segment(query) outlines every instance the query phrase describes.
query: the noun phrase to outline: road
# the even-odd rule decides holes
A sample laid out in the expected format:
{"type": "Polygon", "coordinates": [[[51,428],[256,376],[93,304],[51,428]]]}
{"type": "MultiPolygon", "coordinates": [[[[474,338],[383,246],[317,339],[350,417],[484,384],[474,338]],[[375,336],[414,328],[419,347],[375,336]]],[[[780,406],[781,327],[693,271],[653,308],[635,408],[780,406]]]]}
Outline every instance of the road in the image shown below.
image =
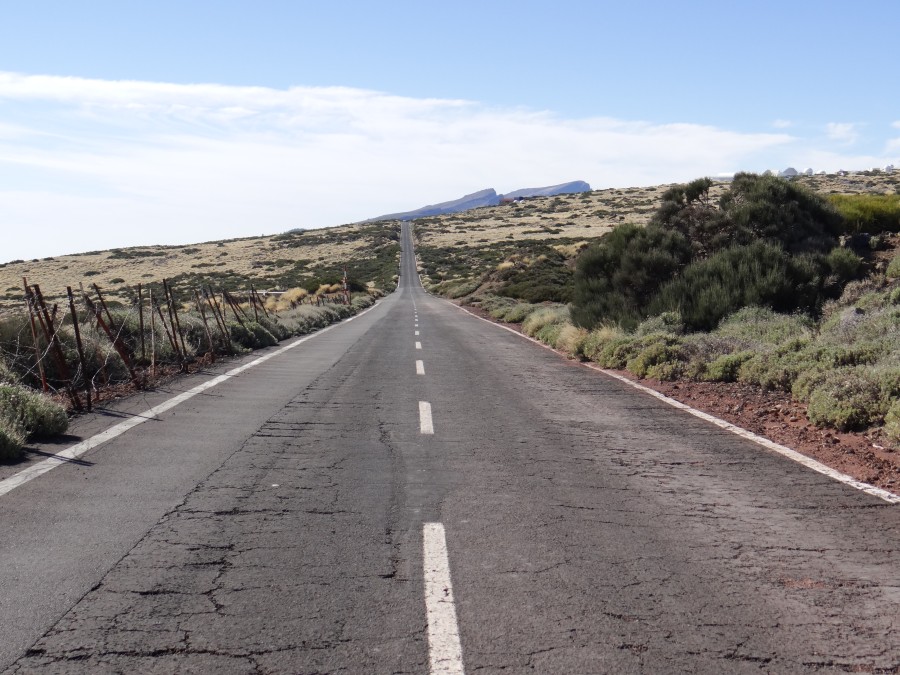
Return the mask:
{"type": "Polygon", "coordinates": [[[358,317],[241,371],[231,363],[80,421],[73,433],[82,439],[127,418],[146,421],[0,497],[0,670],[5,672],[618,673],[900,672],[900,508],[824,476],[503,330],[423,292],[416,276],[406,225],[400,289],[358,317]],[[222,382],[161,413],[136,417],[175,394],[228,371],[222,382]]]}

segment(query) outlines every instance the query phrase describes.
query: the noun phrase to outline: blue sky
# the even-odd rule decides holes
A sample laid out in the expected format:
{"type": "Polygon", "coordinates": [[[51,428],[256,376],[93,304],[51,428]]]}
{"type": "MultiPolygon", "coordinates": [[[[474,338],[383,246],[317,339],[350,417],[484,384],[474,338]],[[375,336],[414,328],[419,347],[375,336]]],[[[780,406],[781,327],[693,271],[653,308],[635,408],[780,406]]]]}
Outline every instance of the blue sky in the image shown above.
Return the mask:
{"type": "Polygon", "coordinates": [[[332,2],[283,1],[21,2],[0,1],[0,261],[130,245],[184,243],[338,224],[453,198],[488,186],[503,191],[581,179],[598,188],[690,180],[702,175],[784,168],[835,170],[900,164],[900,98],[895,54],[900,3],[890,2],[581,2],[332,2]]]}

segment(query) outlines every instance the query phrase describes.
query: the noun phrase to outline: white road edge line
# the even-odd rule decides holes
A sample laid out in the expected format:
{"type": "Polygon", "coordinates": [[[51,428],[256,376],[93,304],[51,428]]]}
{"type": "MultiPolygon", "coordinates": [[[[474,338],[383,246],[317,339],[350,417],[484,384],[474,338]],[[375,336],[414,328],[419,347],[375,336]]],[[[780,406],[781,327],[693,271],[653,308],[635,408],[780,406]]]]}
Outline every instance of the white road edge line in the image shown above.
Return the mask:
{"type": "MultiPolygon", "coordinates": [[[[652,396],[670,405],[762,446],[817,472],[892,504],[900,504],[900,495],[856,479],[802,454],[795,450],[772,441],[743,428],[687,405],[611,371],[589,363],[583,363],[584,366],[604,374],[652,396]]],[[[562,354],[551,347],[517,331],[479,316],[451,302],[451,305],[473,317],[532,342],[557,354],[562,354]]]]}
{"type": "Polygon", "coordinates": [[[419,350],[423,349],[422,348],[421,342],[417,341],[415,343],[415,349],[419,350]]]}
{"type": "Polygon", "coordinates": [[[420,433],[425,434],[434,435],[434,430],[432,416],[431,404],[429,402],[421,401],[419,403],[420,429],[420,433]]]}
{"type": "Polygon", "coordinates": [[[194,387],[107,429],[48,458],[34,464],[20,472],[0,481],[0,497],[59,466],[65,465],[67,460],[77,459],[93,449],[117,437],[132,428],[149,420],[156,419],[158,415],[235,376],[327,332],[359,317],[381,305],[377,304],[354,316],[309,335],[194,387]]]}
{"type": "Polygon", "coordinates": [[[415,364],[416,368],[416,374],[419,375],[423,375],[425,374],[424,367],[424,362],[421,360],[416,360],[415,364]]]}
{"type": "Polygon", "coordinates": [[[440,523],[423,523],[423,557],[425,598],[428,634],[430,673],[445,675],[464,675],[461,646],[450,573],[444,526],[440,523]]]}

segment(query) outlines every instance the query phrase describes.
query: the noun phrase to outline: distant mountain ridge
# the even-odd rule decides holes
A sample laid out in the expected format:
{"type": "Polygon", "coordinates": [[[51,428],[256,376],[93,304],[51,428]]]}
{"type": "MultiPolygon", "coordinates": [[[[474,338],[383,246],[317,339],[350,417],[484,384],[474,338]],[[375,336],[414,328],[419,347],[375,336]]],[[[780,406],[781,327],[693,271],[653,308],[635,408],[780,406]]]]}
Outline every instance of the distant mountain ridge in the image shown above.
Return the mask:
{"type": "Polygon", "coordinates": [[[590,185],[583,181],[574,181],[546,187],[520,189],[503,195],[499,194],[492,188],[483,190],[466,195],[458,199],[422,207],[410,211],[388,214],[369,219],[363,222],[373,222],[387,220],[413,220],[419,218],[460,212],[475,208],[498,205],[503,201],[509,201],[532,197],[543,197],[591,191],[590,185]]]}

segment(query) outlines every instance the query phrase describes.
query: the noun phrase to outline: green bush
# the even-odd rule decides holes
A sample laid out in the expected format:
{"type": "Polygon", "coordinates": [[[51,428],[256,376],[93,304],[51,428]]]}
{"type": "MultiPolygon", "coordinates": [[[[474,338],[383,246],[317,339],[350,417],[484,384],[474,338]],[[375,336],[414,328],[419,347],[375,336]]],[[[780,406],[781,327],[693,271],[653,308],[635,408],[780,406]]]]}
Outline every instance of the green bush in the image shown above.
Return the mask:
{"type": "Polygon", "coordinates": [[[662,284],[669,280],[689,261],[691,252],[690,243],[682,234],[651,226],[645,228],[627,223],[617,227],[599,239],[598,243],[585,249],[577,260],[572,310],[574,324],[590,330],[603,323],[619,325],[628,330],[634,329],[647,315],[647,305],[662,284]]]}
{"type": "Polygon", "coordinates": [[[633,336],[625,334],[607,341],[600,350],[595,359],[600,366],[605,368],[622,369],[626,367],[627,362],[637,354],[642,346],[637,344],[633,336]]]}
{"type": "Polygon", "coordinates": [[[737,380],[743,383],[756,385],[769,390],[775,390],[790,391],[796,379],[805,367],[804,359],[797,351],[782,353],[775,352],[763,353],[756,353],[739,366],[737,380]]]}
{"type": "Polygon", "coordinates": [[[278,341],[290,338],[293,332],[285,325],[278,320],[276,315],[265,316],[261,314],[258,319],[258,324],[274,337],[278,341]]]}
{"type": "Polygon", "coordinates": [[[24,434],[20,430],[6,424],[0,418],[0,461],[7,461],[17,459],[21,456],[26,439],[24,434]]]}
{"type": "Polygon", "coordinates": [[[900,254],[896,254],[891,260],[886,269],[885,273],[888,278],[892,279],[896,279],[900,278],[900,254]]]}
{"type": "Polygon", "coordinates": [[[838,247],[831,250],[825,258],[825,262],[833,278],[833,282],[842,288],[848,282],[858,277],[863,269],[863,263],[862,259],[850,250],[846,248],[842,248],[838,247]]]}
{"type": "Polygon", "coordinates": [[[278,341],[271,333],[258,323],[254,321],[249,321],[242,325],[236,322],[230,323],[229,328],[231,339],[234,343],[245,349],[255,349],[275,345],[278,341]]]}
{"type": "Polygon", "coordinates": [[[644,336],[624,335],[610,339],[600,350],[595,359],[599,365],[606,368],[623,369],[628,368],[628,364],[645,350],[658,344],[666,348],[680,346],[680,339],[670,334],[659,333],[644,336]]]}
{"type": "Polygon", "coordinates": [[[734,353],[721,355],[708,364],[699,376],[703,381],[718,382],[733,382],[737,381],[740,370],[744,363],[749,360],[754,356],[754,352],[747,350],[734,353]]]}
{"type": "Polygon", "coordinates": [[[515,267],[502,273],[505,282],[498,291],[499,295],[520,299],[530,303],[551,302],[565,303],[571,300],[574,282],[572,272],[564,255],[550,247],[544,247],[532,263],[524,267],[515,267]]]}
{"type": "Polygon", "coordinates": [[[503,321],[510,323],[521,323],[533,312],[542,306],[529,303],[519,303],[505,308],[493,316],[503,321]]]}
{"type": "Polygon", "coordinates": [[[833,250],[843,229],[843,218],[827,201],[791,182],[769,176],[741,173],[736,176],[716,206],[709,197],[710,179],[700,179],[686,185],[672,187],[663,194],[662,204],[645,229],[632,225],[620,225],[582,253],[577,262],[572,314],[575,324],[590,329],[602,323],[615,323],[631,331],[647,316],[668,311],[680,311],[687,330],[710,330],[726,315],[752,303],[781,311],[817,312],[826,298],[837,296],[846,282],[860,273],[862,262],[849,251],[833,250]]]}
{"type": "Polygon", "coordinates": [[[627,370],[639,378],[649,377],[661,380],[670,380],[677,379],[683,373],[686,360],[686,356],[683,347],[676,342],[669,339],[661,339],[643,348],[638,354],[627,361],[626,366],[627,370]]]}
{"type": "Polygon", "coordinates": [[[885,421],[884,430],[886,435],[896,444],[900,445],[900,398],[892,402],[885,416],[885,421]]]}
{"type": "Polygon", "coordinates": [[[64,408],[42,394],[19,385],[0,385],[0,419],[7,430],[18,430],[26,436],[50,436],[62,433],[68,428],[68,418],[64,408]]]}
{"type": "Polygon", "coordinates": [[[674,335],[681,335],[684,331],[684,324],[679,312],[665,312],[661,314],[650,318],[640,323],[635,331],[635,335],[642,336],[659,333],[670,333],[674,335]]]}
{"type": "Polygon", "coordinates": [[[15,374],[6,364],[4,360],[0,359],[0,384],[17,384],[18,378],[15,374]]]}
{"type": "Polygon", "coordinates": [[[604,347],[611,342],[623,337],[622,331],[616,327],[601,327],[595,329],[588,334],[584,339],[581,346],[581,352],[585,359],[592,361],[596,361],[604,347]]]}
{"type": "Polygon", "coordinates": [[[750,305],[769,307],[778,312],[788,312],[796,310],[815,311],[822,299],[820,295],[821,277],[812,263],[801,258],[793,258],[773,244],[758,241],[746,246],[738,246],[721,251],[702,261],[688,266],[680,276],[663,287],[650,305],[650,312],[654,314],[670,311],[679,311],[687,328],[693,330],[713,330],[725,316],[750,305]]]}
{"type": "Polygon", "coordinates": [[[551,322],[543,325],[532,333],[532,336],[543,343],[555,348],[565,325],[563,322],[551,322]]]}
{"type": "Polygon", "coordinates": [[[881,422],[889,408],[889,404],[882,396],[882,390],[878,382],[868,372],[858,369],[842,369],[828,374],[820,384],[811,393],[808,408],[809,421],[821,426],[828,425],[842,431],[861,430],[875,423],[881,422]]]}
{"type": "Polygon", "coordinates": [[[446,297],[453,299],[459,298],[470,294],[477,290],[481,283],[476,280],[461,280],[453,282],[447,282],[439,292],[446,297]]]}
{"type": "Polygon", "coordinates": [[[517,301],[511,298],[492,295],[486,295],[477,299],[480,308],[489,313],[494,318],[499,318],[504,315],[506,311],[517,304],[517,301]]]}
{"type": "Polygon", "coordinates": [[[735,339],[747,345],[778,345],[791,340],[808,338],[811,334],[815,324],[808,316],[796,314],[780,314],[767,307],[748,306],[726,317],[719,325],[715,332],[716,336],[735,339]]]}
{"type": "Polygon", "coordinates": [[[727,216],[735,232],[734,243],[747,243],[760,239],[775,243],[792,254],[808,252],[824,254],[834,248],[845,227],[844,218],[827,200],[794,182],[777,177],[747,173],[737,173],[721,200],[720,207],[727,216]]]}
{"type": "Polygon", "coordinates": [[[538,332],[547,326],[554,324],[563,324],[569,320],[569,309],[564,306],[545,306],[529,314],[522,324],[522,329],[525,334],[534,337],[536,336],[538,332]]]}

